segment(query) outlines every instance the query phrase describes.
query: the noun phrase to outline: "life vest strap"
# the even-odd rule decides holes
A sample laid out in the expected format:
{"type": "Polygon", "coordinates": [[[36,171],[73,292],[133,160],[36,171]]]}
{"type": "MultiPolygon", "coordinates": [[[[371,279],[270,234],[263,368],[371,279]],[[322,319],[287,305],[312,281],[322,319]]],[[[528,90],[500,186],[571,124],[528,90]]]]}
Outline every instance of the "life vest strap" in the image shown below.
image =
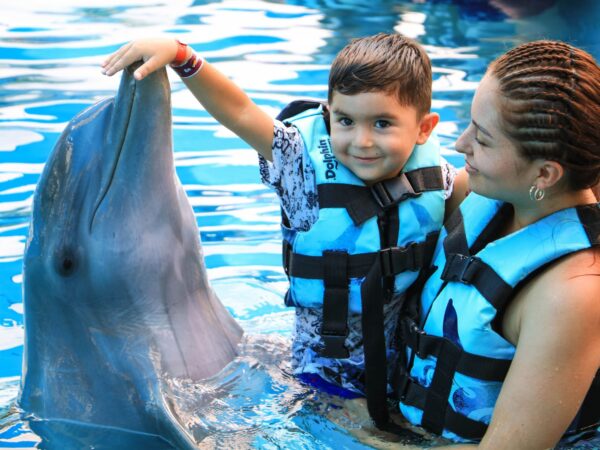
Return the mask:
{"type": "Polygon", "coordinates": [[[361,286],[361,301],[362,311],[361,322],[363,333],[363,343],[365,362],[365,392],[367,399],[367,409],[376,426],[381,429],[385,429],[390,422],[387,407],[387,359],[384,328],[384,317],[383,313],[384,301],[381,266],[380,262],[376,261],[371,268],[361,286]]]}
{"type": "Polygon", "coordinates": [[[399,176],[376,183],[371,187],[347,184],[340,184],[334,183],[322,184],[318,186],[319,208],[345,208],[355,224],[360,225],[375,216],[407,199],[417,197],[423,192],[439,190],[443,189],[443,178],[440,166],[433,166],[402,173],[399,176]]]}
{"type": "Polygon", "coordinates": [[[349,292],[347,269],[348,265],[348,253],[343,251],[324,251],[323,256],[324,281],[323,318],[321,331],[324,347],[320,352],[321,356],[329,358],[348,358],[349,353],[345,345],[345,339],[348,333],[347,324],[349,292]]]}
{"type": "Polygon", "coordinates": [[[321,101],[299,99],[291,102],[282,109],[276,117],[276,119],[280,121],[284,121],[293,117],[305,111],[318,108],[319,106],[323,106],[323,108],[327,108],[326,103],[321,101]]]}
{"type": "Polygon", "coordinates": [[[451,391],[452,383],[461,354],[461,349],[448,340],[441,341],[440,350],[432,379],[425,398],[425,406],[423,410],[422,423],[423,427],[438,435],[443,432],[446,412],[450,408],[447,400],[451,391]]]}
{"type": "MultiPolygon", "coordinates": [[[[469,418],[453,410],[450,405],[446,405],[443,416],[443,429],[439,431],[439,435],[445,429],[457,434],[465,439],[480,440],[487,430],[487,424],[469,418]]],[[[401,382],[402,390],[400,393],[400,400],[404,405],[415,407],[424,411],[426,407],[426,400],[429,393],[429,389],[420,385],[405,375],[401,382]]]]}
{"type": "MultiPolygon", "coordinates": [[[[406,271],[417,271],[424,268],[431,258],[439,232],[433,232],[428,234],[425,241],[417,243],[412,243],[404,247],[392,247],[373,252],[361,254],[347,255],[347,279],[365,277],[377,259],[380,259],[383,276],[393,276],[406,271]]],[[[285,273],[290,277],[294,277],[310,279],[323,279],[325,275],[325,264],[323,256],[312,256],[294,253],[289,242],[283,240],[283,264],[285,273]]]]}
{"type": "Polygon", "coordinates": [[[371,186],[370,190],[373,197],[378,206],[384,211],[393,206],[408,198],[412,198],[418,196],[418,194],[413,187],[405,173],[402,173],[396,177],[378,182],[371,186]]]}
{"type": "Polygon", "coordinates": [[[503,310],[507,302],[512,298],[513,288],[507,283],[495,272],[493,268],[477,257],[473,256],[467,256],[456,253],[448,255],[444,269],[440,277],[445,281],[459,282],[462,283],[472,285],[492,304],[497,311],[503,310]]]}
{"type": "Polygon", "coordinates": [[[577,206],[576,209],[577,213],[592,246],[600,246],[600,203],[597,204],[585,205],[577,206]]]}
{"type": "Polygon", "coordinates": [[[590,428],[594,430],[597,429],[600,424],[600,370],[598,370],[587,393],[579,412],[570,426],[568,431],[576,432],[580,432],[590,428]]]}
{"type": "Polygon", "coordinates": [[[400,320],[398,331],[399,339],[414,351],[419,358],[424,359],[430,356],[438,358],[449,345],[453,345],[460,350],[460,353],[456,367],[456,372],[470,377],[488,381],[504,381],[512,360],[491,358],[467,352],[457,346],[446,338],[428,335],[417,326],[415,322],[409,319],[400,320]]]}

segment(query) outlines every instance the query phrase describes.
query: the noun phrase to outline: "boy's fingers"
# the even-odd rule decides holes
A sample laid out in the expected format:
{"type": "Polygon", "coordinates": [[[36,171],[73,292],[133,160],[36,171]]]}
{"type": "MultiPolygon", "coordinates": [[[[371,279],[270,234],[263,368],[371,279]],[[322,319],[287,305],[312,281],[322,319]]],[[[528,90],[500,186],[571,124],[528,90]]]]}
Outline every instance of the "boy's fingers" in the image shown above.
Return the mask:
{"type": "Polygon", "coordinates": [[[106,58],[102,65],[104,67],[110,66],[114,61],[122,56],[132,45],[131,41],[130,43],[126,44],[122,46],[116,51],[110,55],[106,58]]]}
{"type": "Polygon", "coordinates": [[[155,56],[152,56],[134,72],[134,77],[137,81],[141,80],[158,69],[163,66],[159,63],[159,59],[155,56]]]}
{"type": "Polygon", "coordinates": [[[125,65],[122,65],[122,60],[127,57],[128,53],[130,53],[133,45],[133,43],[130,43],[123,46],[118,50],[114,53],[108,57],[102,65],[104,73],[107,75],[111,75],[117,72],[125,67],[125,65]]]}
{"type": "Polygon", "coordinates": [[[129,48],[123,50],[125,51],[120,54],[115,56],[115,57],[108,66],[105,67],[105,73],[109,76],[122,70],[134,62],[142,59],[142,55],[131,46],[127,47],[129,48]]]}

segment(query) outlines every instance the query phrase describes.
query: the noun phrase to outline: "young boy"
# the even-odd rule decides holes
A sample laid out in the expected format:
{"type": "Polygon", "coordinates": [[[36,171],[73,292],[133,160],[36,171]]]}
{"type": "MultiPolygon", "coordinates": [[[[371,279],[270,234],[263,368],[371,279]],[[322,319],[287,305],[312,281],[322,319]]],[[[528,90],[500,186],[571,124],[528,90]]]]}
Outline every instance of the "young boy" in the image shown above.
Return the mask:
{"type": "Polygon", "coordinates": [[[142,58],[145,62],[133,75],[139,80],[169,63],[204,107],[215,119],[238,135],[259,153],[261,179],[276,191],[281,201],[284,244],[284,268],[291,281],[285,304],[296,306],[296,320],[292,351],[292,367],[301,379],[331,393],[347,398],[367,395],[369,411],[379,426],[388,420],[384,410],[388,371],[393,370],[396,357],[393,342],[398,315],[406,290],[418,280],[422,269],[428,269],[433,247],[444,216],[444,201],[457,204],[460,196],[450,196],[455,176],[455,170],[440,159],[437,139],[430,136],[440,117],[430,112],[432,83],[431,64],[424,50],[415,42],[399,34],[382,34],[353,40],[338,54],[332,65],[329,82],[328,106],[315,102],[293,102],[275,120],[253,103],[243,91],[211,65],[196,56],[190,48],[172,39],[151,39],[135,41],[122,47],[103,63],[104,74],[111,75],[142,58]]]}

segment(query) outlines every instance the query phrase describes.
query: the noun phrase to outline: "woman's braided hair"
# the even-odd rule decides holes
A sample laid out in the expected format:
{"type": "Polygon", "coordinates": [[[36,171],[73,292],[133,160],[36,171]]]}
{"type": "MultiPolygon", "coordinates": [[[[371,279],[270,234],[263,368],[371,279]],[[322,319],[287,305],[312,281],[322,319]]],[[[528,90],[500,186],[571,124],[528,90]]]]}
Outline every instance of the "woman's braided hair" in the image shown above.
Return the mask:
{"type": "Polygon", "coordinates": [[[489,72],[499,81],[502,98],[501,114],[506,131],[524,157],[529,159],[542,158],[559,162],[565,169],[569,189],[578,190],[596,185],[600,179],[600,68],[591,55],[582,50],[562,42],[542,40],[521,45],[504,54],[490,65],[489,72]]]}

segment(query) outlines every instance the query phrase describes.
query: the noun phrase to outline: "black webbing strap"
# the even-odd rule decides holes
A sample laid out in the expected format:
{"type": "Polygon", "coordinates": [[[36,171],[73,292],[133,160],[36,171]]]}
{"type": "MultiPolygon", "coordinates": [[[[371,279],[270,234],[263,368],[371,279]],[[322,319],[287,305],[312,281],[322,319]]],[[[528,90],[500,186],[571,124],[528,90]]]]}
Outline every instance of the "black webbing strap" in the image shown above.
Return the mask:
{"type": "Polygon", "coordinates": [[[345,344],[345,340],[348,333],[347,324],[349,293],[349,278],[347,273],[348,257],[347,252],[337,251],[323,251],[324,279],[323,320],[321,334],[325,347],[320,352],[321,356],[329,358],[348,358],[349,354],[345,344]]]}
{"type": "Polygon", "coordinates": [[[461,254],[449,254],[447,257],[446,263],[440,278],[446,281],[460,282],[474,286],[489,303],[492,304],[497,311],[502,311],[507,303],[512,297],[513,291],[513,287],[507,283],[495,272],[493,268],[479,258],[474,256],[465,256],[461,254]]]}
{"type": "Polygon", "coordinates": [[[376,426],[381,429],[386,429],[389,423],[389,414],[387,408],[387,363],[385,337],[383,324],[384,320],[383,314],[384,296],[382,281],[381,265],[377,261],[372,267],[361,286],[363,346],[365,359],[365,389],[368,411],[376,426]]]}
{"type": "MultiPolygon", "coordinates": [[[[390,421],[387,406],[387,359],[384,329],[384,316],[383,311],[385,299],[385,292],[383,283],[384,275],[383,266],[393,266],[400,264],[393,259],[394,249],[390,249],[391,258],[381,258],[376,260],[361,286],[362,320],[363,343],[365,360],[365,392],[367,399],[368,412],[378,428],[401,436],[405,433],[396,425],[390,421]]],[[[432,233],[422,245],[413,247],[422,253],[422,258],[430,258],[437,238],[437,233],[432,233]]],[[[422,265],[413,270],[419,270],[422,265]]]]}
{"type": "Polygon", "coordinates": [[[462,213],[458,207],[450,216],[444,225],[447,231],[447,235],[443,243],[445,254],[447,260],[449,254],[456,253],[465,255],[469,254],[469,247],[466,238],[462,213]]]}
{"type": "Polygon", "coordinates": [[[445,423],[446,410],[449,409],[448,398],[452,387],[452,383],[457,366],[460,359],[461,349],[448,340],[442,341],[435,368],[434,374],[430,385],[427,390],[423,412],[422,421],[423,427],[438,435],[442,433],[445,423]]]}
{"type": "Polygon", "coordinates": [[[470,247],[467,241],[462,213],[459,207],[453,212],[444,225],[448,233],[444,241],[444,248],[446,256],[455,253],[466,255],[476,254],[490,242],[497,238],[498,234],[508,219],[513,213],[513,207],[508,203],[504,203],[488,223],[470,247]]]}
{"type": "Polygon", "coordinates": [[[309,109],[313,109],[323,106],[323,117],[328,135],[330,132],[330,116],[328,104],[324,101],[308,100],[299,99],[291,102],[282,109],[275,119],[282,121],[288,126],[291,124],[287,120],[309,109]]]}
{"type": "MultiPolygon", "coordinates": [[[[456,371],[467,376],[487,381],[504,381],[512,360],[491,358],[471,353],[462,350],[456,367],[456,371]]],[[[399,322],[398,335],[400,340],[413,350],[422,360],[430,355],[437,358],[443,350],[443,348],[451,343],[447,338],[428,335],[418,328],[416,324],[410,319],[404,319],[399,322]],[[443,342],[448,340],[448,344],[443,342]]]]}
{"type": "Polygon", "coordinates": [[[421,168],[406,172],[406,175],[415,192],[422,192],[438,190],[444,190],[444,182],[441,167],[437,166],[433,166],[431,167],[421,168]]]}
{"type": "MultiPolygon", "coordinates": [[[[464,438],[475,440],[480,440],[486,432],[487,424],[469,418],[455,411],[449,406],[444,410],[443,424],[443,429],[437,434],[441,434],[444,428],[464,438]]],[[[428,389],[420,385],[406,376],[401,383],[404,389],[400,398],[404,404],[418,408],[422,410],[426,408],[428,389]]]]}
{"type": "Polygon", "coordinates": [[[574,421],[569,428],[573,428],[575,430],[580,430],[590,428],[597,428],[600,423],[600,370],[598,370],[595,376],[578,413],[574,421]]]}
{"type": "Polygon", "coordinates": [[[426,237],[425,241],[417,243],[412,243],[404,247],[393,247],[380,250],[382,268],[382,272],[384,276],[396,275],[405,271],[417,271],[427,267],[430,263],[435,247],[439,233],[438,231],[429,233],[426,237]]]}
{"type": "MultiPolygon", "coordinates": [[[[347,272],[348,278],[359,278],[367,276],[373,265],[379,259],[381,264],[382,276],[392,276],[407,271],[417,271],[426,266],[429,262],[434,251],[438,233],[432,231],[426,238],[424,242],[410,244],[405,247],[392,247],[376,252],[352,255],[347,255],[347,272]]],[[[285,272],[288,276],[311,279],[324,279],[325,273],[325,263],[322,256],[311,256],[293,253],[291,245],[287,241],[283,241],[283,263],[285,272]]]]}
{"type": "Polygon", "coordinates": [[[398,243],[398,239],[400,232],[400,228],[399,205],[394,205],[381,213],[378,217],[377,222],[379,231],[380,243],[380,261],[382,265],[382,279],[384,295],[384,303],[389,303],[393,297],[395,289],[395,277],[397,273],[395,268],[403,268],[402,271],[409,270],[419,270],[416,265],[416,257],[418,256],[417,245],[411,248],[410,244],[404,248],[398,248],[394,245],[398,243]],[[402,255],[404,258],[397,262],[393,258],[394,254],[402,255]],[[393,250],[386,254],[389,248],[396,249],[395,253],[393,250]],[[386,257],[388,255],[392,257],[389,261],[386,257]],[[386,267],[386,262],[393,263],[386,267]],[[392,266],[396,262],[396,267],[392,266]]]}
{"type": "MultiPolygon", "coordinates": [[[[287,275],[300,278],[313,279],[324,279],[325,275],[325,265],[323,256],[312,256],[295,253],[293,253],[291,245],[287,241],[283,241],[283,255],[284,269],[287,275]]],[[[366,276],[377,258],[378,252],[351,255],[347,255],[347,274],[348,278],[360,278],[366,276]]]]}
{"type": "Polygon", "coordinates": [[[305,111],[311,109],[317,108],[322,105],[326,108],[326,104],[324,102],[312,100],[304,100],[300,99],[291,102],[284,107],[276,117],[277,120],[282,121],[293,117],[300,113],[305,111]]]}
{"type": "Polygon", "coordinates": [[[379,182],[370,187],[341,184],[327,184],[318,186],[319,203],[321,208],[345,208],[355,224],[360,225],[370,218],[409,198],[417,197],[422,192],[444,189],[440,166],[431,167],[418,169],[405,173],[393,178],[379,182]]]}
{"type": "MultiPolygon", "coordinates": [[[[479,258],[471,255],[467,240],[461,210],[457,209],[450,217],[445,225],[448,234],[444,240],[444,250],[446,258],[446,263],[441,278],[445,281],[459,282],[472,285],[499,311],[503,310],[506,303],[512,296],[514,288],[507,283],[486,263],[479,258]]],[[[488,235],[492,229],[496,227],[498,222],[502,221],[507,211],[507,207],[502,207],[488,225],[482,234],[488,235]]]]}
{"type": "Polygon", "coordinates": [[[592,246],[596,246],[600,245],[600,202],[599,204],[585,205],[576,207],[577,213],[592,246]]]}

